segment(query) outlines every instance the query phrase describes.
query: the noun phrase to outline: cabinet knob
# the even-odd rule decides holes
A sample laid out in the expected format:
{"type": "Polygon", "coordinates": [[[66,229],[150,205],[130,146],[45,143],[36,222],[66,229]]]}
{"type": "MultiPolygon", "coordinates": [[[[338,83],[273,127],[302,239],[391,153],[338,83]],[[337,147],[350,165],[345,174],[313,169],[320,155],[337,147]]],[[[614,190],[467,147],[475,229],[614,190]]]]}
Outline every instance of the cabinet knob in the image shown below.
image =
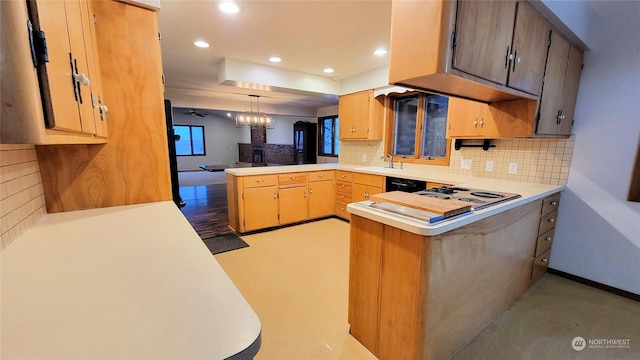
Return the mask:
{"type": "Polygon", "coordinates": [[[543,258],[540,260],[544,263],[547,263],[548,261],[548,259],[547,258],[543,258]]]}
{"type": "Polygon", "coordinates": [[[307,192],[304,193],[304,198],[307,198],[307,192]]]}
{"type": "Polygon", "coordinates": [[[549,220],[547,221],[552,223],[556,220],[554,218],[550,218],[551,219],[547,219],[549,220]]]}
{"type": "Polygon", "coordinates": [[[474,123],[473,123],[475,128],[477,128],[478,122],[477,117],[474,121],[474,123]]]}
{"type": "Polygon", "coordinates": [[[341,207],[341,211],[345,211],[345,208],[343,207],[341,207]]]}
{"type": "Polygon", "coordinates": [[[341,184],[341,187],[344,188],[346,186],[343,184],[341,184]]]}
{"type": "Polygon", "coordinates": [[[480,122],[481,128],[483,128],[484,122],[484,118],[482,118],[480,122]]]}
{"type": "Polygon", "coordinates": [[[341,195],[341,199],[344,199],[346,197],[343,195],[341,195]]]}
{"type": "Polygon", "coordinates": [[[318,176],[320,177],[318,178],[324,178],[324,175],[322,174],[318,176]]]}
{"type": "Polygon", "coordinates": [[[265,181],[262,179],[258,180],[255,181],[258,183],[262,183],[265,181]]]}
{"type": "Polygon", "coordinates": [[[274,193],[274,199],[277,199],[277,193],[274,193]]]}
{"type": "Polygon", "coordinates": [[[551,205],[556,206],[558,204],[557,201],[553,201],[552,200],[551,205]]]}
{"type": "Polygon", "coordinates": [[[309,194],[312,194],[313,192],[311,188],[309,190],[309,194]]]}
{"type": "Polygon", "coordinates": [[[550,241],[553,239],[550,237],[546,237],[545,239],[546,241],[550,241]]]}
{"type": "Polygon", "coordinates": [[[295,177],[290,177],[290,180],[294,180],[297,178],[295,177]]]}

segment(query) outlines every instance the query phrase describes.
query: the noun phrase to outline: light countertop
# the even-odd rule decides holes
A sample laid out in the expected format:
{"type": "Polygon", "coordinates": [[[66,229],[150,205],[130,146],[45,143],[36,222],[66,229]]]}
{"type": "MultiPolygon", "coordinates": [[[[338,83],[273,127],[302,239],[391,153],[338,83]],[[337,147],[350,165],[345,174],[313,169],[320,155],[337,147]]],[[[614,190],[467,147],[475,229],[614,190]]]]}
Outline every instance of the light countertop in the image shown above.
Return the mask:
{"type": "Polygon", "coordinates": [[[252,358],[260,345],[261,324],[257,316],[176,206],[170,201],[52,214],[46,216],[2,252],[0,259],[1,358],[72,358],[139,359],[198,358],[223,359],[240,354],[239,358],[252,358]]]}
{"type": "Polygon", "coordinates": [[[369,201],[348,204],[347,209],[350,213],[361,216],[414,233],[428,236],[440,234],[533,201],[539,200],[564,189],[564,186],[512,181],[448,173],[435,170],[391,169],[379,166],[360,166],[333,163],[329,164],[316,164],[224,169],[227,173],[237,176],[241,176],[311,171],[328,170],[334,169],[359,172],[371,174],[442,183],[465,187],[520,194],[520,198],[509,201],[440,222],[432,224],[409,217],[369,207],[369,201]]]}
{"type": "Polygon", "coordinates": [[[457,186],[512,193],[521,195],[521,197],[482,209],[460,215],[432,224],[409,217],[369,207],[369,201],[348,204],[347,209],[350,213],[383,223],[416,234],[428,236],[438,235],[488,217],[525,204],[530,202],[539,200],[563,190],[565,186],[510,181],[494,179],[469,177],[466,182],[456,182],[457,186]]]}

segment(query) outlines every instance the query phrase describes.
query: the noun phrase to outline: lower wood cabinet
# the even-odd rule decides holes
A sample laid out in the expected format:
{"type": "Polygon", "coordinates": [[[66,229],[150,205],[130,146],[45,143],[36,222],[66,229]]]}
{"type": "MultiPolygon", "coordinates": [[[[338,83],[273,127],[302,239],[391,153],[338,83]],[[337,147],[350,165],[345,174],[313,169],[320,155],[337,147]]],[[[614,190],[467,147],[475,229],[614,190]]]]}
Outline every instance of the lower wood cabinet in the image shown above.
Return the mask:
{"type": "Polygon", "coordinates": [[[531,277],[532,283],[536,281],[545,274],[548,269],[555,230],[558,214],[558,210],[560,198],[560,193],[556,193],[543,199],[538,229],[535,251],[533,255],[534,261],[531,273],[531,277]]]}
{"type": "Polygon", "coordinates": [[[332,178],[331,180],[327,180],[311,182],[309,184],[309,219],[317,218],[334,215],[334,210],[335,197],[334,194],[334,182],[332,178]]]}
{"type": "Polygon", "coordinates": [[[244,176],[227,175],[227,190],[229,221],[229,227],[237,232],[242,233],[324,217],[333,215],[335,211],[334,176],[334,170],[322,170],[318,171],[244,176]]]}
{"type": "Polygon", "coordinates": [[[266,187],[244,189],[244,230],[249,231],[278,225],[278,203],[276,186],[268,186],[266,187]]]}
{"type": "Polygon", "coordinates": [[[353,185],[352,202],[357,202],[361,201],[368,200],[370,195],[378,194],[384,192],[385,182],[385,176],[360,173],[353,173],[353,185]]]}
{"type": "Polygon", "coordinates": [[[307,184],[303,186],[289,187],[279,189],[279,205],[280,213],[279,224],[281,225],[299,222],[309,219],[309,201],[307,184]]]}

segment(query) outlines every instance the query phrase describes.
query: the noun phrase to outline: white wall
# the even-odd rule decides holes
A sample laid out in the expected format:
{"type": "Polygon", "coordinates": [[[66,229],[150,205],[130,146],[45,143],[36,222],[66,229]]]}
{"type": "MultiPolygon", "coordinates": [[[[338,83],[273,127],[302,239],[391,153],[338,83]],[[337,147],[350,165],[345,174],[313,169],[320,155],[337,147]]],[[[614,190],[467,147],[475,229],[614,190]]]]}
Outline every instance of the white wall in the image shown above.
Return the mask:
{"type": "Polygon", "coordinates": [[[293,124],[298,121],[302,121],[314,123],[317,123],[317,118],[313,117],[282,116],[275,116],[275,129],[267,129],[267,144],[276,144],[293,145],[293,124]]]}
{"type": "Polygon", "coordinates": [[[205,136],[206,156],[177,156],[178,167],[178,171],[200,170],[199,165],[231,165],[238,161],[238,142],[241,142],[242,130],[246,130],[247,134],[249,129],[239,129],[235,127],[235,122],[231,119],[220,117],[210,114],[205,117],[199,117],[186,114],[179,108],[174,108],[174,115],[173,119],[174,125],[197,125],[204,126],[205,136]]]}
{"type": "Polygon", "coordinates": [[[640,203],[626,201],[640,133],[640,29],[637,24],[640,17],[640,2],[611,2],[606,15],[597,14],[589,26],[588,43],[592,51],[586,52],[575,114],[576,121],[573,130],[576,135],[573,157],[566,191],[563,192],[550,265],[556,269],[634,293],[640,294],[640,203]]]}

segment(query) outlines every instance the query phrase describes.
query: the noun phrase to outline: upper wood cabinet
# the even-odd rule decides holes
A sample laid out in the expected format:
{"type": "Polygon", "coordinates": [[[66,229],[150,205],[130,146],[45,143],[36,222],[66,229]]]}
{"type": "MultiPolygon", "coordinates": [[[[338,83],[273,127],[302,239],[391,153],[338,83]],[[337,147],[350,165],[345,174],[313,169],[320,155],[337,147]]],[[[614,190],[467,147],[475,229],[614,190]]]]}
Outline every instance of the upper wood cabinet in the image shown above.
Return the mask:
{"type": "Polygon", "coordinates": [[[509,59],[513,34],[513,28],[516,5],[515,1],[461,1],[458,5],[458,13],[456,21],[456,33],[453,57],[453,67],[466,73],[475,75],[500,84],[507,84],[509,59]]]}
{"type": "Polygon", "coordinates": [[[496,129],[487,104],[475,101],[451,97],[449,99],[447,138],[484,137],[492,137],[496,136],[496,129]]]}
{"type": "Polygon", "coordinates": [[[96,19],[95,32],[104,97],[114,106],[109,106],[109,137],[99,146],[72,146],[68,145],[36,146],[48,213],[171,200],[171,180],[169,168],[169,154],[162,80],[162,62],[156,12],[117,1],[91,1],[90,8],[96,19]]]}
{"type": "Polygon", "coordinates": [[[28,12],[26,2],[2,2],[2,53],[12,53],[11,59],[3,59],[1,74],[3,99],[2,122],[2,143],[64,144],[91,143],[104,143],[105,139],[94,136],[106,136],[106,128],[102,124],[96,129],[96,115],[99,111],[98,98],[102,99],[98,70],[96,62],[93,25],[87,1],[67,0],[63,2],[41,1],[30,1],[28,12]],[[30,36],[37,42],[42,30],[47,41],[46,45],[48,61],[39,59],[37,68],[32,60],[30,36]],[[27,21],[29,17],[33,32],[28,28],[27,21]]]}
{"type": "Polygon", "coordinates": [[[471,100],[454,97],[449,97],[447,124],[447,138],[494,138],[517,137],[532,137],[532,127],[535,121],[537,101],[531,100],[517,100],[500,102],[489,104],[471,100]]]}
{"type": "Polygon", "coordinates": [[[546,135],[569,136],[571,131],[576,100],[583,59],[582,51],[568,42],[557,31],[552,31],[548,56],[545,73],[545,80],[540,101],[539,117],[535,133],[537,135],[546,135]]]}
{"type": "Polygon", "coordinates": [[[549,31],[546,21],[527,3],[508,0],[491,2],[469,1],[403,1],[393,0],[392,5],[392,22],[389,82],[487,102],[527,99],[536,99],[541,90],[549,31]]]}
{"type": "Polygon", "coordinates": [[[381,140],[383,134],[384,112],[384,97],[374,98],[374,93],[372,89],[351,94],[340,96],[339,103],[339,117],[340,121],[339,134],[340,140],[381,140]]]}

